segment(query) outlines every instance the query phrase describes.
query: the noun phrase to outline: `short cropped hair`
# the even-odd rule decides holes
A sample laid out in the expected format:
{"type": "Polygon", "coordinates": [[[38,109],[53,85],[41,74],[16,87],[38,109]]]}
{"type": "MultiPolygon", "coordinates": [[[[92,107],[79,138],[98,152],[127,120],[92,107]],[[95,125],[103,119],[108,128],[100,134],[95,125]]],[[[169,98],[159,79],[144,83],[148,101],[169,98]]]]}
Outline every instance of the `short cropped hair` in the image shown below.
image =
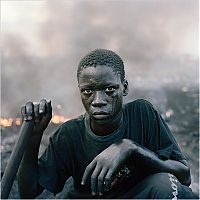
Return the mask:
{"type": "Polygon", "coordinates": [[[77,78],[79,78],[82,69],[89,67],[95,67],[98,65],[102,65],[110,67],[114,70],[113,71],[120,75],[122,81],[124,80],[125,76],[124,64],[123,61],[119,55],[114,52],[110,50],[104,49],[95,49],[83,57],[79,63],[77,71],[77,78]]]}

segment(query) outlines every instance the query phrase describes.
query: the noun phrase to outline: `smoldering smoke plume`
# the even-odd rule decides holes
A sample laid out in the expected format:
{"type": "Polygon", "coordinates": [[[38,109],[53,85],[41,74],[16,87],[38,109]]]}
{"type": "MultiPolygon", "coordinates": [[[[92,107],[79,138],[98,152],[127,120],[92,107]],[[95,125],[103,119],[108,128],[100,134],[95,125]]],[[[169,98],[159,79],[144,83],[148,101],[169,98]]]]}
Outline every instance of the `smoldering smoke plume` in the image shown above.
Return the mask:
{"type": "MultiPolygon", "coordinates": [[[[36,37],[39,48],[37,50],[33,50],[30,43],[25,38],[23,34],[10,33],[4,32],[3,37],[2,72],[2,115],[9,116],[19,113],[19,106],[28,100],[38,101],[42,98],[51,99],[54,105],[58,104],[62,105],[62,113],[70,116],[74,116],[84,111],[79,98],[76,80],[76,68],[80,59],[89,51],[96,48],[107,48],[116,51],[125,61],[127,77],[129,82],[130,90],[139,89],[146,89],[157,92],[156,99],[154,93],[149,97],[158,104],[165,102],[166,96],[162,89],[163,86],[171,87],[178,86],[197,87],[198,83],[198,58],[189,52],[186,47],[185,40],[192,33],[191,43],[194,44],[194,49],[197,49],[193,40],[197,41],[197,37],[198,11],[198,1],[192,1],[186,0],[164,1],[152,0],[150,1],[140,0],[134,1],[105,1],[101,2],[81,1],[47,1],[44,8],[47,16],[45,21],[38,24],[36,37]],[[40,47],[42,50],[40,54],[40,47]]],[[[137,98],[131,91],[128,99],[137,98]]]]}

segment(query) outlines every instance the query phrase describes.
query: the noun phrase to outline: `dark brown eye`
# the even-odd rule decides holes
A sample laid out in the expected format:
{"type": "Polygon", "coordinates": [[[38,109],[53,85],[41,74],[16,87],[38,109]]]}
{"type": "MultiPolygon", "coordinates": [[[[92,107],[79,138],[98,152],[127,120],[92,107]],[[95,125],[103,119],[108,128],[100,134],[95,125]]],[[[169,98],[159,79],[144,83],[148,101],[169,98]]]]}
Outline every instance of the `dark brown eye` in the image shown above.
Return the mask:
{"type": "Polygon", "coordinates": [[[92,90],[88,89],[86,89],[82,91],[84,93],[82,94],[88,95],[92,94],[92,90]]]}
{"type": "Polygon", "coordinates": [[[113,87],[107,87],[105,90],[106,93],[111,93],[115,91],[116,89],[113,87]]]}

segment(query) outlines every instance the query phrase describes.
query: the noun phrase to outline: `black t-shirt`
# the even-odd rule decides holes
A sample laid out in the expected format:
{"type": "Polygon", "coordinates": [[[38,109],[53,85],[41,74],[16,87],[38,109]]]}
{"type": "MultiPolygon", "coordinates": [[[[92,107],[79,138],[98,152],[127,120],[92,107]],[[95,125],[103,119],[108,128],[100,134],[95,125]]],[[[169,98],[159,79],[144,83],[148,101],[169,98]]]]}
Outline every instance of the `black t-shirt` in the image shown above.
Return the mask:
{"type": "MultiPolygon", "coordinates": [[[[74,189],[71,193],[73,197],[80,198],[91,198],[90,181],[85,186],[81,186],[81,182],[82,176],[87,165],[102,151],[112,144],[122,139],[127,138],[143,146],[156,153],[162,159],[166,159],[181,160],[185,159],[178,146],[170,130],[162,118],[148,101],[140,99],[126,104],[123,108],[123,119],[119,128],[111,134],[106,136],[98,136],[93,133],[90,128],[89,118],[87,114],[84,115],[66,122],[59,127],[50,139],[49,145],[44,153],[39,160],[39,182],[41,186],[55,194],[62,190],[66,180],[71,176],[74,178],[74,189]]],[[[133,180],[134,184],[146,175],[145,168],[149,166],[138,166],[134,169],[133,180]]],[[[117,193],[123,193],[127,188],[127,184],[119,189],[118,188],[117,193]]],[[[112,192],[111,190],[107,197],[109,198],[113,198],[112,192]]]]}

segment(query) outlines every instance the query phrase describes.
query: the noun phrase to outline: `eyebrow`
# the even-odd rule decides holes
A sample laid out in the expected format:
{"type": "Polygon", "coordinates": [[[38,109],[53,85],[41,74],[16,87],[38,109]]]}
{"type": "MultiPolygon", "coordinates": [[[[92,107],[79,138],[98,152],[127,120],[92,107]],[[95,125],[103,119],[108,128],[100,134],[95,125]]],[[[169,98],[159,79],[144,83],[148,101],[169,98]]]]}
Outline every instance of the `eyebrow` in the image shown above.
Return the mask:
{"type": "Polygon", "coordinates": [[[86,84],[88,83],[81,85],[79,83],[78,87],[81,89],[88,88],[93,88],[91,89],[98,88],[103,88],[107,87],[112,86],[118,87],[120,85],[115,83],[109,82],[101,84],[97,84],[97,87],[96,84],[92,84],[90,83],[86,84]]]}

